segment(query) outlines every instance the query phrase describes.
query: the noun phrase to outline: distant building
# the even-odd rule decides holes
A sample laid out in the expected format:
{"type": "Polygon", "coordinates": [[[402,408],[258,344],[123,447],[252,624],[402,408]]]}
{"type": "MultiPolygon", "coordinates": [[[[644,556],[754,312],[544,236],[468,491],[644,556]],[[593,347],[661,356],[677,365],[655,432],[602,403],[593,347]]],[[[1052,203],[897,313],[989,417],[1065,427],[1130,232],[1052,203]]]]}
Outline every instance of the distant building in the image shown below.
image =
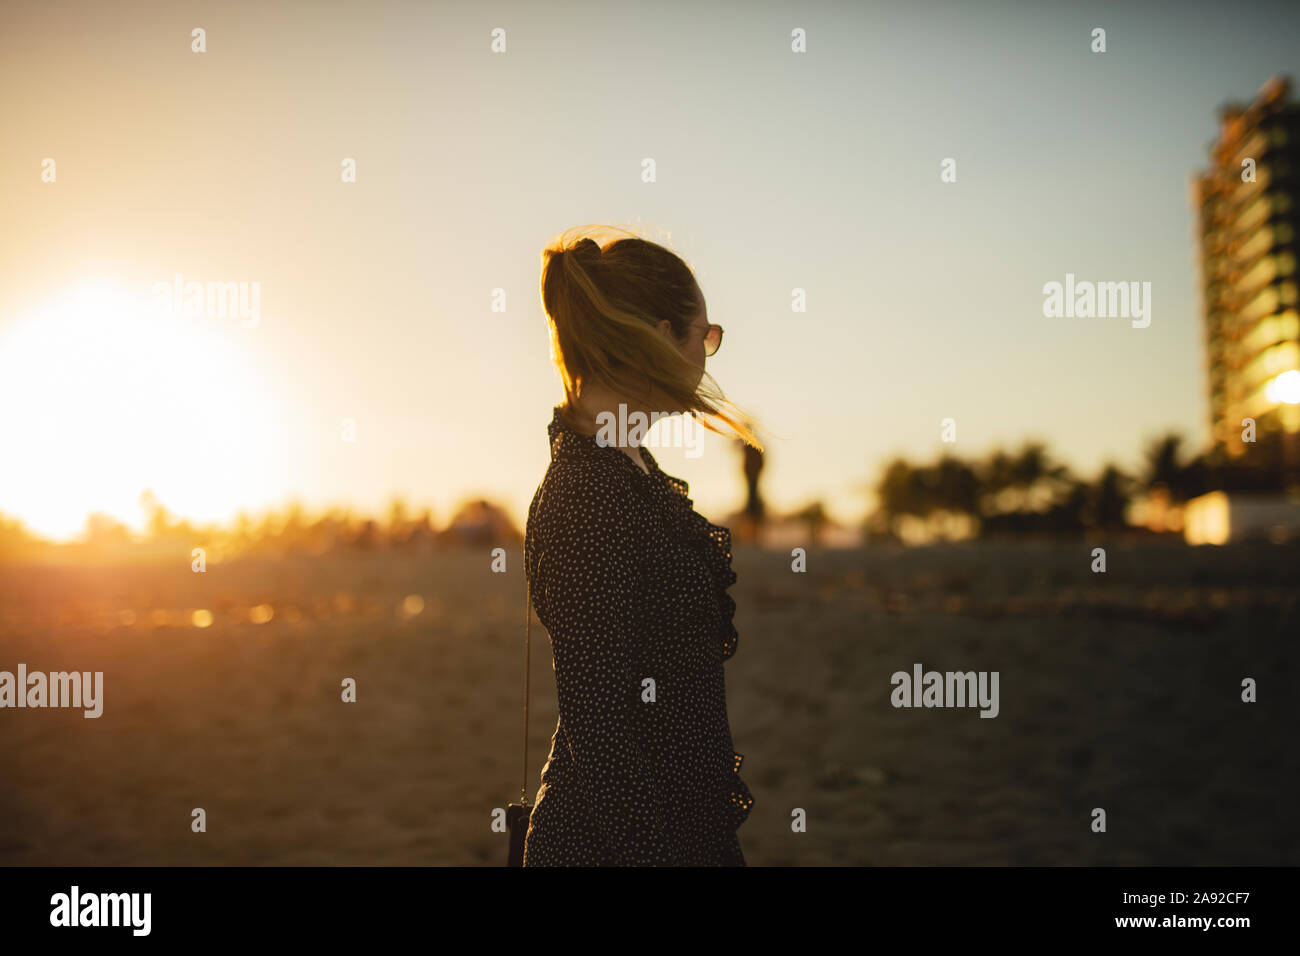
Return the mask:
{"type": "Polygon", "coordinates": [[[1183,524],[1185,541],[1190,544],[1196,545],[1265,540],[1277,543],[1300,539],[1300,499],[1274,494],[1228,494],[1221,491],[1215,491],[1192,499],[1186,503],[1183,524]]]}
{"type": "Polygon", "coordinates": [[[1246,454],[1247,446],[1241,440],[1244,418],[1254,419],[1260,435],[1277,430],[1287,437],[1290,458],[1295,456],[1295,435],[1300,432],[1300,316],[1297,312],[1297,201],[1300,197],[1300,105],[1291,99],[1289,78],[1270,78],[1250,105],[1229,104],[1221,108],[1221,137],[1211,148],[1211,167],[1192,180],[1192,197],[1199,237],[1205,332],[1207,341],[1212,444],[1234,459],[1246,454]]]}

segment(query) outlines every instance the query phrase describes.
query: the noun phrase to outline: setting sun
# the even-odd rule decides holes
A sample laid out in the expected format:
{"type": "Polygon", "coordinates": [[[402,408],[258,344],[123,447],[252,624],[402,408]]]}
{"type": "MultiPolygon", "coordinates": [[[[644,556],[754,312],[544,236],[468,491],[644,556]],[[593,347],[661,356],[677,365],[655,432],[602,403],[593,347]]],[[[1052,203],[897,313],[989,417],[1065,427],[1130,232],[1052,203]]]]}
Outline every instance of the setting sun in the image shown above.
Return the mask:
{"type": "Polygon", "coordinates": [[[86,281],[47,308],[17,317],[0,330],[0,406],[3,410],[4,467],[0,471],[0,508],[40,534],[67,540],[83,529],[88,512],[104,512],[133,527],[141,526],[140,494],[151,488],[168,510],[200,520],[224,520],[258,494],[268,462],[254,450],[268,438],[265,422],[273,408],[260,381],[247,370],[234,335],[240,329],[209,319],[186,318],[159,310],[147,293],[129,293],[119,285],[86,281]]]}

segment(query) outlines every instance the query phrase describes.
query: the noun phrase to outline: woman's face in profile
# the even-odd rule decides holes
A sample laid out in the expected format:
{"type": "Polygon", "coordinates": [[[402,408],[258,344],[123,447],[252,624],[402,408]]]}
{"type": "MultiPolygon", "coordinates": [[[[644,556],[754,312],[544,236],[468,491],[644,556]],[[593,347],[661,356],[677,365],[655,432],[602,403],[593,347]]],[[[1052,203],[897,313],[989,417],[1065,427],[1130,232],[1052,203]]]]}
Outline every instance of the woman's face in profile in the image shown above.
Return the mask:
{"type": "Polygon", "coordinates": [[[704,340],[708,333],[709,325],[707,314],[707,305],[700,295],[701,306],[699,312],[694,316],[683,338],[679,339],[674,335],[671,324],[666,320],[661,320],[658,327],[663,334],[670,338],[684,358],[699,370],[694,383],[698,384],[704,373],[706,358],[704,340]]]}
{"type": "Polygon", "coordinates": [[[688,361],[700,369],[700,376],[702,378],[706,360],[704,339],[708,332],[709,326],[707,315],[707,305],[703,304],[699,313],[694,318],[684,340],[678,343],[679,350],[688,361]]]}

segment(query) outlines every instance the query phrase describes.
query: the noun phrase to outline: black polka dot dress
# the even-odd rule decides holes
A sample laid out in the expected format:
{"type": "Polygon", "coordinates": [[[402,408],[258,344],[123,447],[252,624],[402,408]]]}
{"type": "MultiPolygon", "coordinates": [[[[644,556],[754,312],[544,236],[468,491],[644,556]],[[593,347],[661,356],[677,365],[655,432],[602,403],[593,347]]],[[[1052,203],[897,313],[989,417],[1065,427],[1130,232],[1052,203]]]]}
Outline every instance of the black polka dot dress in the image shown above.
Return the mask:
{"type": "Polygon", "coordinates": [[[745,866],[737,832],[755,802],[739,773],[743,757],[734,751],[726,708],[724,664],[736,651],[735,604],[726,589],[735,582],[729,529],[712,524],[694,511],[686,482],[662,472],[647,448],[640,449],[648,475],[621,450],[574,431],[555,408],[550,425],[551,463],[530,505],[525,542],[525,568],[537,617],[547,629],[553,657],[559,714],[526,837],[523,866],[745,866]]]}

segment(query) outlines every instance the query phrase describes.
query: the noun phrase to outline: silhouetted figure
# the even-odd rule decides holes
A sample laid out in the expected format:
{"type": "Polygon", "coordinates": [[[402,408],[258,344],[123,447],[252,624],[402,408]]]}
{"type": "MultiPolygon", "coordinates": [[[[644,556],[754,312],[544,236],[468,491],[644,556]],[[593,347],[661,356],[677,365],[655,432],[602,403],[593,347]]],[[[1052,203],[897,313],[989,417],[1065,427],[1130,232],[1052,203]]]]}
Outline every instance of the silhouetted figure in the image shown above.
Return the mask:
{"type": "Polygon", "coordinates": [[[759,479],[764,463],[764,452],[740,440],[736,440],[742,452],[742,467],[747,487],[747,498],[742,514],[738,537],[748,543],[754,543],[759,540],[765,516],[765,508],[759,489],[759,479]]]}

